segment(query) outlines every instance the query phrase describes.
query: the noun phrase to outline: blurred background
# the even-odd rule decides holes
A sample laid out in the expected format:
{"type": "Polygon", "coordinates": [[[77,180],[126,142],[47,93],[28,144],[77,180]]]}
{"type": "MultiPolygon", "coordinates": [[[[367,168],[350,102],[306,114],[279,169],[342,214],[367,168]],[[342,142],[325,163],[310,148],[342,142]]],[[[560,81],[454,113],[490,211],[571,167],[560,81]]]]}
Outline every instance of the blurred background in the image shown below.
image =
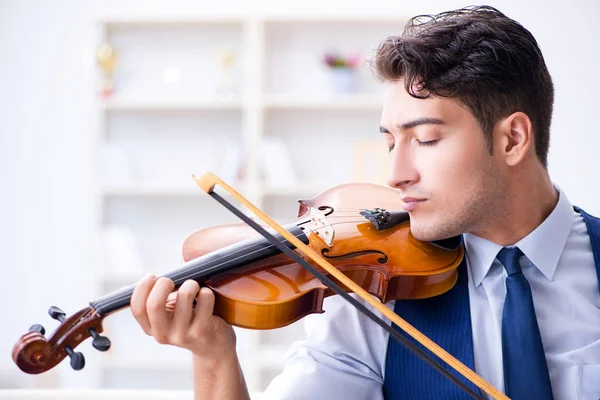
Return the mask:
{"type": "MultiPolygon", "coordinates": [[[[322,189],[348,181],[385,182],[386,147],[378,132],[383,86],[375,82],[366,65],[380,41],[389,35],[399,35],[406,21],[415,14],[436,13],[469,5],[458,1],[372,1],[306,0],[301,2],[261,1],[66,1],[0,0],[0,185],[0,252],[2,256],[0,302],[0,388],[192,388],[190,355],[184,350],[160,345],[144,335],[127,310],[105,319],[105,333],[114,343],[107,353],[96,352],[88,341],[77,348],[86,355],[87,366],[81,371],[73,371],[66,362],[39,376],[22,374],[11,360],[11,348],[33,323],[43,324],[49,334],[59,325],[46,314],[50,305],[59,306],[69,315],[106,293],[132,283],[148,272],[159,274],[179,265],[183,238],[198,228],[238,220],[196,187],[190,175],[213,171],[282,223],[297,215],[297,199],[316,196],[322,189]]],[[[555,83],[556,97],[549,162],[552,179],[565,190],[571,202],[600,216],[600,193],[595,162],[600,148],[598,113],[600,28],[595,18],[600,12],[598,0],[548,1],[501,0],[488,2],[527,27],[539,41],[555,83]]],[[[280,370],[289,344],[303,337],[302,321],[282,329],[262,332],[238,329],[238,349],[250,390],[261,391],[280,370]]]]}

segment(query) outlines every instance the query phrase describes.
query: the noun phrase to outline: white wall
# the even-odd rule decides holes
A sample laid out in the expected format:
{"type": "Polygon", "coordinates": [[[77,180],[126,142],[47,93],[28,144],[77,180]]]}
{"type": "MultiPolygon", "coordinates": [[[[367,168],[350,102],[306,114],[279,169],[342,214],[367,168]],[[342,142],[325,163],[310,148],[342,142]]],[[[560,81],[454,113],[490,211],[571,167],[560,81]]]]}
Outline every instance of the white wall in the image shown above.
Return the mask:
{"type": "MultiPolygon", "coordinates": [[[[91,23],[95,17],[110,15],[148,13],[160,15],[218,13],[234,10],[238,13],[310,14],[315,13],[379,14],[384,12],[433,13],[466,5],[456,1],[340,1],[306,0],[302,2],[274,1],[146,1],[66,1],[0,0],[0,181],[2,192],[0,199],[0,252],[2,256],[0,302],[0,387],[32,384],[32,377],[19,373],[8,357],[14,343],[32,323],[43,323],[50,332],[58,324],[44,316],[49,305],[63,306],[70,313],[86,306],[87,295],[92,284],[85,271],[91,260],[94,234],[93,201],[91,190],[93,147],[91,102],[94,32],[91,23]]],[[[490,2],[526,26],[538,38],[556,85],[556,102],[550,156],[550,168],[553,178],[568,194],[572,202],[600,216],[600,187],[597,183],[596,156],[600,149],[600,129],[596,119],[600,104],[597,94],[600,90],[599,69],[600,29],[595,17],[600,13],[600,1],[580,0],[564,2],[504,0],[490,2]]],[[[69,386],[86,385],[72,379],[69,386]]]]}

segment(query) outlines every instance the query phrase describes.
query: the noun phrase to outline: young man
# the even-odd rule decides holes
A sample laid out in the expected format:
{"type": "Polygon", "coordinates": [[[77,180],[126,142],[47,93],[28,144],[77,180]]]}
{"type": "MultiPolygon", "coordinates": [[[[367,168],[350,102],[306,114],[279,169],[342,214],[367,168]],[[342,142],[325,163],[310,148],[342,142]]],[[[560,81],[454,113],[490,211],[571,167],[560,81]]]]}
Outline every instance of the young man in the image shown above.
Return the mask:
{"type": "MultiPolygon", "coordinates": [[[[431,241],[463,234],[466,253],[455,288],[433,299],[389,302],[388,306],[512,399],[600,399],[600,221],[573,207],[563,191],[552,182],[546,169],[554,91],[552,81],[534,37],[525,28],[491,7],[477,7],[440,14],[426,20],[414,19],[402,36],[389,38],[379,47],[375,62],[376,73],[389,84],[380,127],[390,151],[391,165],[388,184],[397,190],[411,221],[411,232],[418,240],[431,241]]],[[[338,295],[326,300],[326,313],[307,317],[307,340],[292,347],[284,370],[267,389],[268,399],[453,399],[470,397],[428,365],[411,354],[338,295]]],[[[137,284],[131,303],[132,312],[144,331],[161,343],[184,347],[193,352],[196,399],[244,399],[249,397],[235,351],[235,332],[221,319],[212,315],[214,299],[211,291],[190,280],[180,287],[174,312],[167,311],[165,303],[174,283],[166,279],[145,278],[137,284]],[[195,311],[191,303],[197,297],[195,311]]]]}

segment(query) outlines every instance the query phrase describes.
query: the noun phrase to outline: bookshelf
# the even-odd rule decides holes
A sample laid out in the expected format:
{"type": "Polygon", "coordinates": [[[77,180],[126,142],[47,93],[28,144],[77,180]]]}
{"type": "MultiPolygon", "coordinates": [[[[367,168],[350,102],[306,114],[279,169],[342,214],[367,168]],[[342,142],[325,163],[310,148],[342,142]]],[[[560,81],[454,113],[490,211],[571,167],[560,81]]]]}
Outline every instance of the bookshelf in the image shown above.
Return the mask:
{"type": "MultiPolygon", "coordinates": [[[[239,221],[196,187],[191,177],[211,170],[282,224],[297,216],[297,198],[312,198],[328,187],[358,179],[383,183],[382,171],[387,153],[378,131],[383,89],[364,67],[357,71],[357,91],[350,93],[332,92],[329,72],[321,60],[324,51],[360,52],[368,59],[385,36],[401,34],[405,16],[357,17],[292,16],[169,17],[168,19],[136,16],[97,20],[98,45],[109,43],[118,54],[113,77],[113,93],[106,98],[95,95],[98,176],[96,193],[98,237],[97,296],[134,282],[147,272],[159,273],[177,266],[181,258],[181,242],[191,232],[206,226],[239,221]],[[225,93],[219,83],[224,81],[217,55],[220,50],[236,54],[225,93]],[[369,151],[377,174],[357,170],[356,162],[369,151]],[[124,245],[128,255],[115,262],[124,245]],[[122,260],[136,260],[130,267],[122,260]]],[[[127,310],[105,321],[106,334],[113,340],[114,350],[95,356],[96,386],[116,388],[133,387],[171,388],[167,378],[162,386],[155,376],[191,372],[191,359],[180,349],[151,343],[127,310]]],[[[240,359],[250,391],[262,391],[283,367],[283,356],[291,343],[304,337],[301,321],[271,332],[236,329],[240,359]]],[[[188,373],[181,381],[182,389],[192,388],[188,373]]],[[[102,75],[98,67],[96,79],[100,82],[102,75]]]]}

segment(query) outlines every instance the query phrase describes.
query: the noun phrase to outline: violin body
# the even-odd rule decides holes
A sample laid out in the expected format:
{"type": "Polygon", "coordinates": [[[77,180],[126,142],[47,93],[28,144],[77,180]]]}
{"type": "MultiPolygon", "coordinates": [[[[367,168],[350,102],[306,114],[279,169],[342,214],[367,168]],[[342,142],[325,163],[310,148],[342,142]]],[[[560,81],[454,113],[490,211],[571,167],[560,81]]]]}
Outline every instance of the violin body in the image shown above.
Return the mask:
{"type": "MultiPolygon", "coordinates": [[[[461,246],[449,249],[416,240],[410,232],[410,222],[406,213],[402,213],[407,219],[382,230],[359,213],[363,209],[397,209],[400,205],[399,195],[394,189],[378,185],[362,183],[341,185],[328,190],[309,200],[299,200],[298,224],[308,237],[308,246],[368,292],[384,303],[398,299],[420,299],[440,295],[453,287],[457,278],[457,267],[465,254],[461,246]]],[[[200,283],[211,288],[215,295],[215,313],[231,325],[254,329],[271,329],[285,326],[313,313],[323,313],[323,299],[335,293],[302,267],[282,253],[247,265],[242,268],[220,274],[200,283]]],[[[182,251],[184,261],[189,261],[237,242],[256,236],[256,232],[245,224],[230,224],[210,227],[191,233],[183,242],[182,251]]],[[[318,267],[311,259],[302,257],[312,265],[318,267]]],[[[338,285],[344,286],[334,279],[338,285]]]]}

